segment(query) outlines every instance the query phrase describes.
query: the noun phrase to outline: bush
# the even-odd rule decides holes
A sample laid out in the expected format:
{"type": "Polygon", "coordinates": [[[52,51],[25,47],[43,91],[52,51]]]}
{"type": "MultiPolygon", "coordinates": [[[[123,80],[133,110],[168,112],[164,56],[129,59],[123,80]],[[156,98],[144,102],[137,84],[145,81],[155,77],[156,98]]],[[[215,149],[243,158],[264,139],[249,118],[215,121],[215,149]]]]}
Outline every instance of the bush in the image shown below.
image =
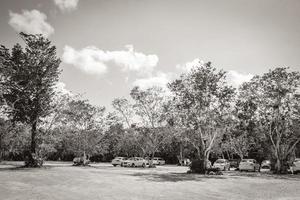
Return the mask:
{"type": "Polygon", "coordinates": [[[33,153],[28,156],[26,156],[25,161],[25,167],[42,167],[43,163],[44,160],[40,157],[33,153]]]}
{"type": "Polygon", "coordinates": [[[206,170],[204,166],[204,160],[196,159],[197,160],[193,160],[191,163],[190,168],[190,172],[195,173],[205,174],[206,170]]]}
{"type": "Polygon", "coordinates": [[[83,156],[81,157],[75,157],[73,160],[73,166],[85,166],[89,165],[90,161],[90,160],[83,157],[83,156]]]}

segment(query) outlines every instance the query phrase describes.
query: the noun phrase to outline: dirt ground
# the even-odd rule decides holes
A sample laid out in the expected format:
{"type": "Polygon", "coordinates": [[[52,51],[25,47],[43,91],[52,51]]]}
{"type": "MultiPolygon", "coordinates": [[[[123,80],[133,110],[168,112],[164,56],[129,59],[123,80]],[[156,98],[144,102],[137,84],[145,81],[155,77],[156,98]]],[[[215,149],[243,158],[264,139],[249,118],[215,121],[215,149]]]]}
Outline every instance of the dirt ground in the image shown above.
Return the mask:
{"type": "Polygon", "coordinates": [[[300,199],[300,175],[287,175],[277,176],[269,174],[253,173],[227,172],[221,176],[206,176],[185,173],[189,168],[168,165],[150,169],[113,167],[109,163],[101,164],[93,164],[89,167],[72,167],[71,163],[59,162],[47,162],[43,168],[37,169],[28,169],[15,167],[21,163],[12,162],[14,163],[5,162],[7,163],[0,163],[0,199],[3,200],[88,200],[124,200],[170,200],[195,199],[199,200],[214,199],[285,199],[300,199]]]}

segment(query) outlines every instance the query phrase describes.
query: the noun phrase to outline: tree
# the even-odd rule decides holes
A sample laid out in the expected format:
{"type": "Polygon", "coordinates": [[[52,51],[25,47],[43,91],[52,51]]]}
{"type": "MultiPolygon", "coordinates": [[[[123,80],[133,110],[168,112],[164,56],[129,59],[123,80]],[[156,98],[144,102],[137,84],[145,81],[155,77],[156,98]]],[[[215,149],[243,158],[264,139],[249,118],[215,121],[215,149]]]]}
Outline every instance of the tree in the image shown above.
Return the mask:
{"type": "Polygon", "coordinates": [[[242,91],[243,95],[249,98],[256,104],[257,108],[255,115],[257,119],[257,125],[262,133],[268,140],[274,157],[276,161],[275,170],[278,173],[282,173],[286,171],[287,167],[287,162],[289,158],[293,153],[297,144],[300,142],[300,134],[299,127],[300,111],[299,106],[300,98],[296,91],[300,89],[300,76],[299,72],[289,72],[288,68],[276,68],[261,76],[257,76],[252,79],[251,82],[247,83],[242,91]]]}
{"type": "Polygon", "coordinates": [[[114,109],[121,115],[121,119],[123,119],[123,121],[127,127],[127,128],[131,128],[133,117],[133,113],[132,106],[128,100],[124,98],[117,98],[113,100],[112,104],[114,109]]]}
{"type": "Polygon", "coordinates": [[[234,137],[230,137],[228,142],[230,149],[242,159],[245,157],[243,156],[248,156],[249,151],[251,146],[251,142],[249,141],[249,137],[245,134],[241,134],[241,135],[234,137]]]}
{"type": "MultiPolygon", "coordinates": [[[[134,101],[133,108],[136,114],[140,121],[139,126],[134,130],[139,132],[141,137],[140,144],[143,144],[143,151],[147,153],[151,158],[153,158],[158,149],[166,140],[170,138],[170,130],[166,121],[166,107],[164,106],[168,99],[165,92],[162,88],[156,87],[149,88],[145,90],[142,90],[138,87],[134,87],[131,91],[130,95],[134,101]]],[[[150,166],[152,166],[152,162],[150,162],[150,166]]]]}
{"type": "Polygon", "coordinates": [[[32,155],[36,153],[36,146],[37,128],[41,118],[50,114],[52,110],[51,103],[54,93],[53,87],[58,80],[60,60],[56,57],[56,49],[47,38],[45,38],[41,35],[31,35],[23,33],[19,33],[25,43],[25,47],[24,51],[18,43],[12,49],[10,54],[9,49],[1,45],[0,52],[0,71],[1,81],[0,86],[3,91],[2,96],[2,100],[8,107],[7,112],[12,121],[22,122],[30,125],[31,129],[31,141],[28,165],[33,167],[37,166],[32,155]]]}
{"type": "Polygon", "coordinates": [[[184,127],[186,130],[187,137],[196,150],[199,159],[202,160],[204,168],[202,173],[205,173],[206,164],[217,137],[220,137],[225,134],[228,128],[228,118],[230,118],[231,103],[234,95],[234,89],[226,84],[225,75],[226,73],[222,71],[218,71],[210,65],[212,63],[207,63],[203,65],[199,63],[188,73],[181,75],[180,79],[174,81],[168,86],[174,94],[174,102],[179,116],[177,122],[174,122],[180,127],[184,127]]]}
{"type": "MultiPolygon", "coordinates": [[[[243,92],[240,92],[237,97],[232,114],[233,116],[231,129],[226,136],[226,140],[222,142],[228,151],[229,150],[235,154],[237,154],[242,160],[246,156],[248,156],[248,154],[251,149],[258,148],[260,144],[263,140],[260,136],[259,132],[255,124],[256,119],[255,116],[255,112],[257,108],[256,104],[252,102],[252,99],[247,96],[244,96],[243,92]]],[[[243,88],[243,84],[239,89],[242,90],[243,88]]]]}
{"type": "Polygon", "coordinates": [[[104,115],[105,107],[97,107],[93,106],[84,100],[78,99],[74,99],[69,102],[67,108],[63,111],[64,115],[62,119],[64,124],[67,137],[68,145],[67,143],[68,148],[78,156],[84,155],[83,156],[85,160],[87,154],[90,156],[98,153],[103,153],[107,150],[103,140],[105,131],[104,128],[104,115]]]}

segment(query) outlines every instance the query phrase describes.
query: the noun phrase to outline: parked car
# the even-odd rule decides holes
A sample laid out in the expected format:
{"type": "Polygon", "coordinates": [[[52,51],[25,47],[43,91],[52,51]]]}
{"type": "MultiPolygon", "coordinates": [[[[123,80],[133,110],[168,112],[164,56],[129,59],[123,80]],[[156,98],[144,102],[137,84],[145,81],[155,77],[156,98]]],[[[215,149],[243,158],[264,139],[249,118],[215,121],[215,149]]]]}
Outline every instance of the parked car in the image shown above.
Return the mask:
{"type": "Polygon", "coordinates": [[[296,174],[300,172],[300,158],[296,158],[293,163],[291,167],[292,174],[293,173],[295,173],[296,174]]]}
{"type": "Polygon", "coordinates": [[[132,158],[128,158],[128,159],[123,161],[122,164],[122,166],[129,167],[145,167],[150,164],[149,163],[149,162],[143,158],[139,157],[130,157],[132,158]]]}
{"type": "Polygon", "coordinates": [[[271,161],[269,160],[263,160],[260,166],[260,172],[267,172],[271,171],[271,161]]]}
{"type": "Polygon", "coordinates": [[[230,166],[230,168],[238,168],[239,164],[239,160],[237,159],[231,159],[229,160],[230,166]]]}
{"type": "Polygon", "coordinates": [[[152,161],[154,165],[165,165],[165,160],[159,157],[154,157],[152,161]]]}
{"type": "Polygon", "coordinates": [[[254,171],[259,171],[260,166],[255,159],[242,159],[240,163],[239,164],[239,170],[242,171],[251,171],[256,172],[254,171]]]}
{"type": "Polygon", "coordinates": [[[111,163],[113,166],[117,166],[118,165],[122,166],[123,161],[124,161],[128,158],[124,157],[117,157],[113,159],[111,163]]]}
{"type": "Polygon", "coordinates": [[[226,159],[217,159],[214,163],[212,167],[213,168],[226,171],[226,170],[230,170],[230,162],[226,159]]]}

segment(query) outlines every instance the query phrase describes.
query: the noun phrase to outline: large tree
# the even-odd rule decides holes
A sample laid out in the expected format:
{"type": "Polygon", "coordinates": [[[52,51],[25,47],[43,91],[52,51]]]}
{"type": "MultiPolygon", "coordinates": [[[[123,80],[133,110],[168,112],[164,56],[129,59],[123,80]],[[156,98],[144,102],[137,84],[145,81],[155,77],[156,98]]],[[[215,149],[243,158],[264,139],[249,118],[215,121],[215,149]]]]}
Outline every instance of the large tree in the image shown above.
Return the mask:
{"type": "MultiPolygon", "coordinates": [[[[166,105],[168,101],[168,97],[163,89],[159,87],[152,87],[144,90],[138,87],[134,87],[131,91],[130,95],[134,101],[133,108],[139,120],[139,127],[135,130],[140,133],[141,138],[140,142],[144,145],[144,150],[152,159],[158,150],[161,145],[167,140],[171,138],[171,130],[166,120],[166,105]]],[[[150,166],[152,166],[152,162],[150,162],[150,166]]]]}
{"type": "Polygon", "coordinates": [[[246,100],[256,104],[255,116],[257,120],[257,126],[260,130],[260,131],[269,142],[273,156],[276,161],[275,170],[278,174],[286,171],[288,159],[292,156],[296,146],[300,141],[300,132],[299,127],[300,111],[299,106],[300,98],[298,93],[300,86],[300,73],[298,72],[289,71],[288,68],[277,68],[259,76],[254,77],[249,83],[245,84],[243,90],[240,91],[241,95],[248,98],[246,100]]]}
{"type": "Polygon", "coordinates": [[[11,52],[4,46],[0,46],[0,86],[2,90],[1,101],[5,103],[7,112],[12,121],[16,121],[28,124],[31,128],[31,145],[28,166],[36,166],[36,163],[33,158],[36,151],[36,146],[37,128],[41,118],[50,114],[52,110],[51,102],[54,95],[54,86],[58,80],[60,59],[56,55],[56,47],[52,45],[49,40],[41,35],[32,35],[23,33],[19,33],[25,44],[24,50],[18,43],[12,48],[11,52]]]}
{"type": "Polygon", "coordinates": [[[203,173],[206,171],[206,163],[217,138],[222,136],[226,132],[228,127],[227,122],[230,117],[230,111],[232,99],[234,95],[234,90],[226,84],[226,80],[225,77],[226,73],[222,71],[217,71],[217,69],[211,66],[211,63],[201,64],[199,63],[189,72],[183,75],[169,85],[171,90],[175,94],[174,102],[176,105],[178,116],[176,124],[180,127],[184,127],[186,130],[187,137],[196,150],[199,159],[203,161],[203,167],[204,165],[203,173]]]}
{"type": "Polygon", "coordinates": [[[67,143],[66,145],[69,150],[73,152],[78,156],[82,156],[82,154],[85,159],[87,155],[91,156],[95,154],[103,154],[106,150],[106,146],[104,143],[105,130],[106,128],[104,122],[105,118],[104,115],[105,107],[98,107],[91,105],[88,101],[75,98],[69,102],[67,106],[63,111],[63,115],[61,119],[64,130],[63,130],[67,137],[66,139],[67,143]]]}

